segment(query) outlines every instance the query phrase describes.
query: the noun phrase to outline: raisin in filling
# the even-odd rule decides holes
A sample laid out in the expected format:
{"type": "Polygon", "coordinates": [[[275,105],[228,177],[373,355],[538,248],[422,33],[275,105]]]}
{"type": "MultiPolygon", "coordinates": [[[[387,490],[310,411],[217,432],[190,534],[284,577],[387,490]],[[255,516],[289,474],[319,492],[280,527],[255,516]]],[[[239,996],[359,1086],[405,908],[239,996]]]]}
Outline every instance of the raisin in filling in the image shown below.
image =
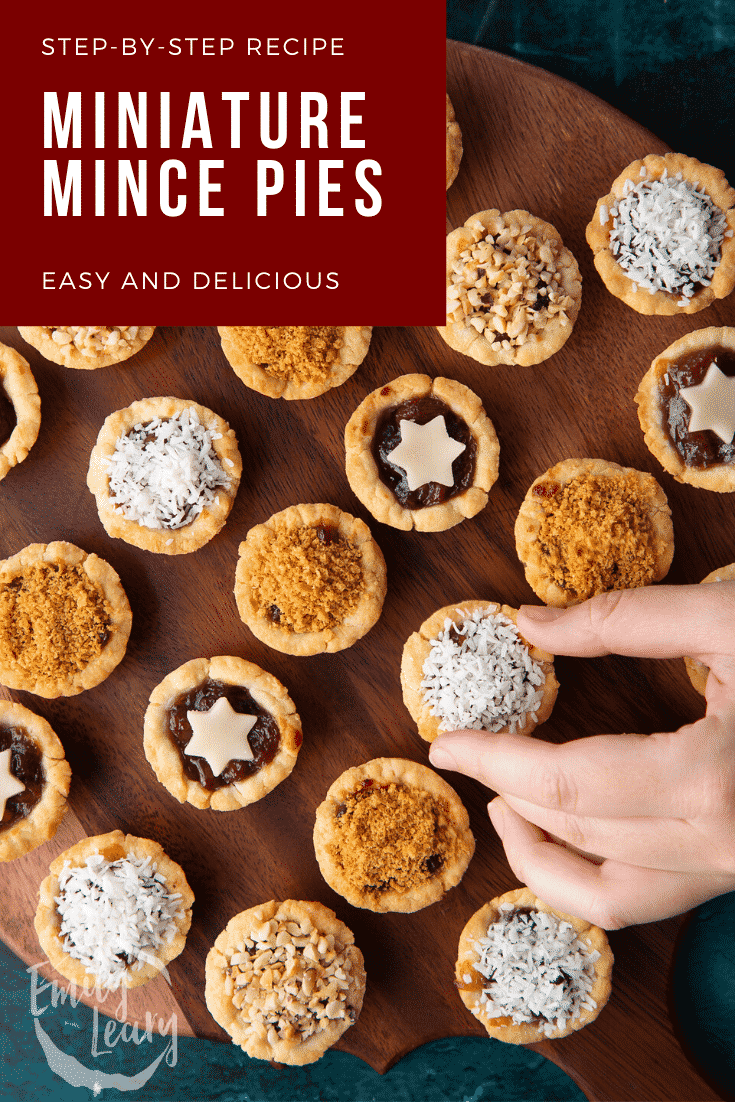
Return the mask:
{"type": "Polygon", "coordinates": [[[0,446],[4,445],[9,439],[15,428],[17,423],[17,419],[14,405],[10,400],[0,382],[0,446]]]}
{"type": "Polygon", "coordinates": [[[381,481],[390,489],[400,504],[406,509],[415,509],[438,504],[456,496],[470,487],[474,480],[477,446],[476,440],[466,422],[452,411],[448,405],[438,398],[428,396],[406,400],[386,410],[379,416],[372,444],[372,451],[381,481]],[[405,472],[386,458],[401,442],[400,421],[408,420],[423,426],[440,414],[444,419],[449,437],[465,445],[465,449],[452,463],[453,485],[449,487],[431,481],[411,492],[408,487],[405,472]]]}
{"type": "Polygon", "coordinates": [[[28,816],[39,801],[41,797],[45,781],[41,751],[23,728],[12,726],[1,726],[0,731],[0,752],[11,749],[10,770],[20,783],[26,786],[24,791],[7,799],[3,816],[0,825],[0,831],[4,831],[28,816]]]}
{"type": "Polygon", "coordinates": [[[702,382],[710,365],[715,362],[724,375],[731,377],[735,376],[735,353],[720,346],[686,355],[682,358],[666,363],[666,372],[660,383],[663,428],[670,442],[688,467],[705,469],[709,466],[735,462],[735,441],[726,444],[710,429],[690,433],[688,429],[691,413],[690,407],[680,393],[681,388],[696,386],[702,382]]]}
{"type": "Polygon", "coordinates": [[[210,792],[250,777],[275,758],[280,745],[279,725],[273,715],[256,703],[246,688],[208,679],[200,685],[179,696],[168,712],[168,731],[178,751],[184,775],[210,792]],[[247,737],[254,756],[253,761],[231,760],[219,776],[215,776],[206,760],[198,756],[185,754],[185,749],[193,734],[187,715],[187,711],[209,711],[222,695],[226,698],[235,712],[259,717],[247,737]]]}

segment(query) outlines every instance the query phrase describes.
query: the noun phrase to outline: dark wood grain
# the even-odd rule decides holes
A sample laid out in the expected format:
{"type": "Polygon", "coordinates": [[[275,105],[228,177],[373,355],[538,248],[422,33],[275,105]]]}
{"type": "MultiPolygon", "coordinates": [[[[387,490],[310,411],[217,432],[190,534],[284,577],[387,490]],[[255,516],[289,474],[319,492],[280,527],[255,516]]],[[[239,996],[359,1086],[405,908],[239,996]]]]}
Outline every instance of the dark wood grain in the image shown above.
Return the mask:
{"type": "MultiPolygon", "coordinates": [[[[131,362],[95,372],[74,372],[45,362],[8,326],[0,338],[29,357],[42,394],[42,432],[29,458],[0,484],[0,556],[8,556],[30,542],[67,539],[108,559],[120,574],[135,613],[127,658],[105,683],[77,697],[48,701],[18,692],[12,695],[48,719],[61,737],[73,770],[71,834],[121,829],[157,839],[185,869],[197,899],[187,948],[170,969],[176,1003],[195,1034],[225,1040],[203,1004],[203,962],[213,940],[235,912],[271,897],[317,899],[336,909],[365,953],[368,987],[362,1015],[339,1045],[381,1070],[424,1041],[454,1034],[483,1034],[454,991],[452,979],[458,936],[469,915],[491,897],[517,886],[486,816],[487,791],[467,778],[448,776],[469,810],[478,850],[462,883],[440,903],[413,915],[379,915],[351,908],[325,885],[310,840],[315,809],[340,771],[375,756],[396,755],[427,762],[426,749],[400,699],[399,666],[404,640],[436,607],[471,596],[514,604],[536,600],[515,554],[512,525],[531,480],[549,466],[569,456],[598,456],[655,473],[672,505],[677,547],[669,582],[696,582],[715,567],[733,559],[731,499],[674,483],[645,449],[632,399],[640,378],[658,352],[686,331],[706,325],[735,324],[733,298],[690,318],[642,318],[608,294],[596,274],[583,235],[596,199],[631,159],[666,148],[660,141],[582,90],[532,68],[472,47],[449,44],[448,85],[464,135],[465,159],[447,199],[449,229],[479,209],[524,207],[554,223],[579,261],[585,283],[581,313],[570,340],[552,360],[532,369],[488,369],[450,350],[432,329],[375,329],[367,361],[343,387],[310,402],[272,401],[244,388],[222,357],[215,328],[163,328],[131,362]],[[500,476],[483,513],[446,533],[403,533],[375,523],[352,495],[344,473],[343,430],[355,406],[374,388],[410,370],[456,377],[481,395],[502,444],[500,476]],[[142,752],[142,721],[150,690],[174,667],[195,656],[232,653],[273,671],[289,689],[304,722],[304,746],[293,775],[261,802],[236,813],[205,812],[177,804],[157,782],[142,752]],[[105,536],[85,481],[89,455],[105,415],[141,397],[170,394],[200,402],[227,418],[240,439],[245,473],[230,520],[217,538],[195,554],[171,558],[146,553],[105,536]],[[294,659],[256,641],[238,619],[232,592],[238,544],[250,526],[300,501],[330,501],[368,521],[387,559],[389,586],[383,616],[367,637],[341,654],[294,659]]],[[[683,1057],[667,1009],[667,981],[679,919],[612,934],[617,961],[612,999],[596,1024],[565,1040],[537,1047],[575,1079],[592,1100],[628,1099],[700,1102],[718,1097],[683,1057]]],[[[690,687],[682,662],[650,662],[612,656],[595,660],[559,659],[561,689],[555,711],[538,735],[561,742],[591,732],[665,730],[703,714],[702,701],[690,687]]],[[[48,863],[62,845],[59,840],[3,869],[2,936],[28,960],[37,960],[29,870],[48,863]]]]}

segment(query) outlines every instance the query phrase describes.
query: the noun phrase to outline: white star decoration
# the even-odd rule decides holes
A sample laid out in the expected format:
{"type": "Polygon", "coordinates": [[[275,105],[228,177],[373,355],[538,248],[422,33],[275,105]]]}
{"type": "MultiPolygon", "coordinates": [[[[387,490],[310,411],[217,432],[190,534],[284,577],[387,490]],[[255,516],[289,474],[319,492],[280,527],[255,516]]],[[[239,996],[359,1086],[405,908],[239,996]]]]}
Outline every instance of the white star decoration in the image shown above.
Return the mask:
{"type": "Polygon", "coordinates": [[[466,446],[448,435],[443,415],[438,415],[423,426],[407,419],[400,422],[401,443],[386,456],[388,461],[404,470],[409,491],[413,491],[430,482],[446,486],[453,486],[452,462],[464,451],[466,446]]]}
{"type": "Polygon", "coordinates": [[[691,387],[681,388],[680,393],[692,410],[688,429],[689,433],[710,429],[725,443],[731,443],[735,435],[735,377],[727,377],[713,361],[701,383],[691,387]]]}
{"type": "Polygon", "coordinates": [[[194,734],[185,748],[185,754],[204,758],[208,763],[214,776],[219,776],[231,760],[251,761],[255,758],[249,744],[248,735],[257,721],[257,716],[238,713],[234,711],[226,697],[221,696],[208,711],[187,711],[187,718],[194,734]]]}
{"type": "Polygon", "coordinates": [[[20,794],[27,787],[15,777],[11,771],[11,764],[12,750],[8,749],[0,753],[0,820],[4,816],[6,801],[13,796],[20,794]]]}

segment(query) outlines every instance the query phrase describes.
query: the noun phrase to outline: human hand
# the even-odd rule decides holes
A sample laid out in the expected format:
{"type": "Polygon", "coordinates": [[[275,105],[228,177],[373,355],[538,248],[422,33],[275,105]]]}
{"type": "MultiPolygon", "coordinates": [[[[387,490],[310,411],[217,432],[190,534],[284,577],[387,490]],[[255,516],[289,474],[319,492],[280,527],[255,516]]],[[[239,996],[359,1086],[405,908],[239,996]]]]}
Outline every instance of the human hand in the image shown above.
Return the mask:
{"type": "Polygon", "coordinates": [[[661,586],[608,593],[567,609],[527,606],[520,609],[517,627],[530,642],[553,653],[589,657],[613,653],[652,658],[697,657],[711,669],[706,688],[707,717],[670,733],[589,736],[559,745],[522,735],[498,735],[483,731],[444,732],[430,745],[430,760],[435,767],[466,773],[500,794],[487,808],[514,874],[549,905],[609,929],[666,918],[735,888],[735,582],[725,581],[713,585],[661,586]]]}

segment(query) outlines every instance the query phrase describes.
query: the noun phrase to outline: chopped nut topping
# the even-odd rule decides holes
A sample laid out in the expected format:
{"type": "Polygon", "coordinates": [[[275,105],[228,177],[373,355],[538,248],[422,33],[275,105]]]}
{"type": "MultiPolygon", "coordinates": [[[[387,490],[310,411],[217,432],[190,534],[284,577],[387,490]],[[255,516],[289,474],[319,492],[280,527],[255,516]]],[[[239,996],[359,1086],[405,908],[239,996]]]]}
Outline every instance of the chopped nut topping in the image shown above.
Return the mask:
{"type": "Polygon", "coordinates": [[[83,355],[91,358],[102,352],[123,346],[132,346],[138,334],[139,326],[41,326],[56,344],[61,345],[73,344],[83,355]]]}
{"type": "Polygon", "coordinates": [[[237,326],[232,328],[243,356],[251,363],[257,364],[268,375],[301,383],[322,381],[327,377],[339,358],[339,350],[343,344],[339,327],[329,326],[237,326]]]}
{"type": "Polygon", "coordinates": [[[460,322],[473,327],[489,341],[495,351],[523,346],[531,337],[542,333],[550,319],[555,318],[564,326],[571,324],[567,311],[573,306],[573,298],[564,292],[558,265],[562,242],[555,240],[541,241],[533,234],[531,225],[513,223],[496,234],[487,233],[484,224],[478,220],[470,227],[475,237],[475,243],[463,251],[455,262],[447,295],[447,322],[460,322]]]}
{"type": "Polygon", "coordinates": [[[273,1044],[280,1040],[305,1040],[332,1020],[341,1019],[354,1020],[357,1014],[348,1001],[353,966],[352,947],[344,945],[331,934],[322,934],[307,921],[295,922],[272,918],[250,934],[229,957],[225,983],[233,1002],[254,1033],[273,1044]]]}

